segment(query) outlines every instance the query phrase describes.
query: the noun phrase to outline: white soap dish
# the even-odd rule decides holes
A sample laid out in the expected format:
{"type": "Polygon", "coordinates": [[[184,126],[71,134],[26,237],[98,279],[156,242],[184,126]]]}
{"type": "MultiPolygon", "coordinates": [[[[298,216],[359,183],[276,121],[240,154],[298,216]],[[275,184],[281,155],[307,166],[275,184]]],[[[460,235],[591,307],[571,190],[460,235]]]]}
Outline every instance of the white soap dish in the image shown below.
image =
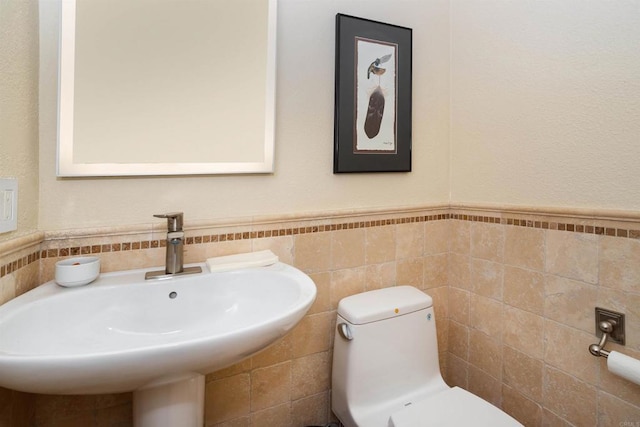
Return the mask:
{"type": "Polygon", "coordinates": [[[100,273],[100,258],[93,256],[87,257],[78,257],[70,258],[57,262],[55,266],[55,280],[58,285],[65,287],[74,287],[86,285],[97,279],[100,273]]]}

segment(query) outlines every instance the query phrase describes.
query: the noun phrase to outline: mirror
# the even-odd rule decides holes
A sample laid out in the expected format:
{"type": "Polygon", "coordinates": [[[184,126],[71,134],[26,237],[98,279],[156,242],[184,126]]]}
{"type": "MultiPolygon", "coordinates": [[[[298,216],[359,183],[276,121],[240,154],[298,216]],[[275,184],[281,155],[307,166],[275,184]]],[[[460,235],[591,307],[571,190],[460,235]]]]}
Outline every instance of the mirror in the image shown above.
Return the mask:
{"type": "Polygon", "coordinates": [[[273,171],[275,112],[276,24],[276,0],[62,0],[61,23],[58,128],[58,177],[101,176],[174,175],[247,173],[268,173],[273,171]]]}

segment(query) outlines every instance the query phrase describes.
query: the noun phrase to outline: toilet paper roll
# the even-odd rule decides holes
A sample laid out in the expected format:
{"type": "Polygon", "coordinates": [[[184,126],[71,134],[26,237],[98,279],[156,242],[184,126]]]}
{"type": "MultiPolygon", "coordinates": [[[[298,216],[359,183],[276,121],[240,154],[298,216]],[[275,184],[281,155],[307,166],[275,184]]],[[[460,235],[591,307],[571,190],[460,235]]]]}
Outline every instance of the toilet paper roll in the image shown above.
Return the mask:
{"type": "Polygon", "coordinates": [[[640,385],[640,360],[638,360],[623,354],[615,351],[611,351],[607,359],[607,366],[609,371],[634,383],[640,385]]]}

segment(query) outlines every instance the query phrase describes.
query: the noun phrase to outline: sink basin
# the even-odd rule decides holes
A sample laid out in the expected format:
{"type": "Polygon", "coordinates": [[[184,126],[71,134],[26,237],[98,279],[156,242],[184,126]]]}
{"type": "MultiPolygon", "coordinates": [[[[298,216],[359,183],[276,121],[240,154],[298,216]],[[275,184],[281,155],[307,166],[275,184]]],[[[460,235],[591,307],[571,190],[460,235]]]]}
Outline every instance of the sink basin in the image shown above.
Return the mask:
{"type": "Polygon", "coordinates": [[[51,281],[0,306],[0,386],[27,392],[54,394],[88,394],[132,391],[181,380],[191,375],[203,375],[231,365],[260,351],[291,330],[303,317],[315,299],[316,289],[312,280],[302,272],[286,264],[277,263],[267,267],[245,269],[220,273],[210,273],[205,264],[201,264],[204,273],[155,281],[144,281],[145,269],[102,274],[96,282],[80,288],[62,288],[51,281]]]}

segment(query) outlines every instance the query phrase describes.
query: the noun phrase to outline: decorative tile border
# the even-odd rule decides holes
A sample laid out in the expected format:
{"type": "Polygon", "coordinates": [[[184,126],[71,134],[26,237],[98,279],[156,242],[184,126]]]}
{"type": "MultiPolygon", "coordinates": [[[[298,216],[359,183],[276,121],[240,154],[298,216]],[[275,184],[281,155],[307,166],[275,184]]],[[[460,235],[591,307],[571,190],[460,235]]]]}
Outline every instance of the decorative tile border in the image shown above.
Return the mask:
{"type": "Polygon", "coordinates": [[[30,254],[24,256],[18,259],[8,263],[0,266],[0,278],[10,274],[14,273],[20,269],[40,260],[41,254],[39,250],[38,250],[30,254]]]}
{"type": "MultiPolygon", "coordinates": [[[[524,210],[522,216],[530,216],[551,218],[562,216],[575,220],[564,222],[516,218],[517,214],[512,216],[490,215],[474,215],[454,212],[473,210],[465,207],[448,208],[450,212],[431,215],[412,215],[383,219],[360,221],[346,221],[334,224],[324,224],[294,227],[285,226],[259,231],[242,231],[227,233],[207,234],[185,237],[185,245],[193,245],[232,241],[259,239],[283,236],[289,236],[393,225],[447,220],[451,219],[456,220],[542,229],[564,231],[624,238],[640,239],[640,229],[611,227],[596,225],[585,225],[584,221],[603,223],[614,223],[615,219],[597,219],[597,215],[575,215],[562,215],[540,212],[529,213],[524,210]]],[[[67,247],[59,248],[39,249],[18,259],[0,266],[0,279],[42,259],[61,257],[89,255],[112,252],[122,252],[166,247],[166,239],[153,239],[67,247]]],[[[242,227],[252,227],[252,223],[247,223],[242,227]]],[[[485,211],[501,211],[497,209],[485,209],[485,211]]],[[[388,215],[393,216],[393,212],[389,211],[388,215]]],[[[323,220],[332,221],[330,217],[323,220]]],[[[384,215],[384,211],[376,213],[384,215]]],[[[639,221],[631,221],[637,225],[639,221]]]]}
{"type": "Polygon", "coordinates": [[[640,239],[640,230],[636,229],[628,229],[580,224],[568,222],[537,221],[514,218],[505,218],[489,216],[481,216],[461,214],[450,214],[450,218],[456,220],[499,224],[533,228],[573,232],[626,238],[640,239]]]}
{"type": "MultiPolygon", "coordinates": [[[[245,232],[224,233],[198,236],[189,236],[185,238],[185,245],[202,244],[230,241],[249,240],[275,237],[317,233],[353,229],[377,227],[381,226],[444,220],[450,219],[450,214],[437,214],[439,215],[415,216],[382,220],[349,222],[303,227],[276,228],[268,230],[245,232]]],[[[115,252],[166,247],[166,239],[160,240],[138,241],[97,245],[78,246],[54,249],[43,249],[40,254],[41,258],[47,258],[88,255],[109,252],[115,252]]]]}
{"type": "MultiPolygon", "coordinates": [[[[327,232],[351,229],[367,228],[401,224],[445,220],[450,219],[450,214],[439,214],[435,215],[415,216],[367,221],[346,222],[335,224],[299,227],[275,228],[268,230],[245,232],[210,234],[198,236],[190,236],[185,238],[185,245],[204,244],[231,241],[246,240],[327,232]]],[[[122,252],[166,247],[166,239],[152,240],[134,241],[97,245],[76,246],[63,248],[43,249],[4,265],[0,267],[0,278],[15,272],[19,269],[41,259],[63,257],[89,255],[112,252],[122,252]]]]}
{"type": "Polygon", "coordinates": [[[102,253],[149,249],[154,248],[166,247],[166,240],[152,240],[148,241],[138,241],[118,243],[95,245],[76,246],[72,247],[53,249],[45,249],[41,250],[41,258],[48,258],[89,255],[102,253]]]}

